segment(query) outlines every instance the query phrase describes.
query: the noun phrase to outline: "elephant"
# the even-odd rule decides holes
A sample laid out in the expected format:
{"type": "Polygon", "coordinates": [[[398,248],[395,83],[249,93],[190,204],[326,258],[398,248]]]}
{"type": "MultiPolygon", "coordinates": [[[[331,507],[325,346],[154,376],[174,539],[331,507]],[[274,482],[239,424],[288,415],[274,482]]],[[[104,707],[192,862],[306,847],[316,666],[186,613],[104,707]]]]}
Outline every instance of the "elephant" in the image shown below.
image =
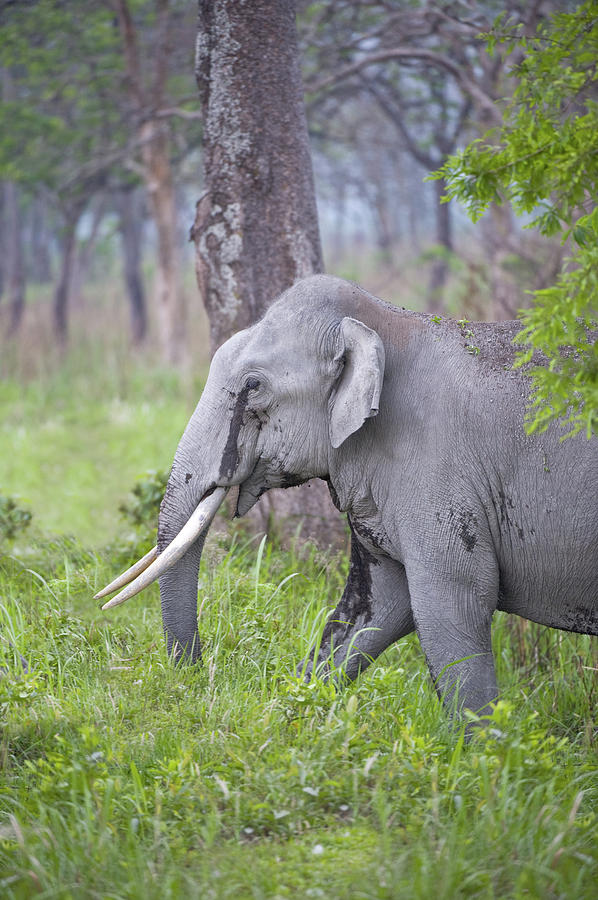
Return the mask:
{"type": "Polygon", "coordinates": [[[260,321],[230,338],[215,353],[203,393],[180,441],[160,511],[157,549],[136,566],[145,570],[135,581],[129,572],[100,594],[130,583],[106,608],[159,577],[163,623],[168,649],[175,659],[200,660],[197,614],[198,569],[207,526],[229,488],[239,486],[236,515],[243,516],[267,489],[296,486],[316,477],[326,481],[336,508],[347,515],[351,540],[349,574],[340,601],[327,622],[317,656],[303,662],[304,677],[333,668],[336,677],[353,679],[392,643],[416,630],[435,686],[445,701],[474,711],[487,710],[498,694],[491,643],[491,622],[497,609],[555,628],[598,635],[598,457],[596,441],[579,434],[564,441],[557,422],[543,433],[527,434],[523,426],[531,379],[524,371],[512,367],[518,322],[472,323],[418,313],[386,304],[356,285],[334,276],[316,275],[297,282],[273,303],[260,321]]]}

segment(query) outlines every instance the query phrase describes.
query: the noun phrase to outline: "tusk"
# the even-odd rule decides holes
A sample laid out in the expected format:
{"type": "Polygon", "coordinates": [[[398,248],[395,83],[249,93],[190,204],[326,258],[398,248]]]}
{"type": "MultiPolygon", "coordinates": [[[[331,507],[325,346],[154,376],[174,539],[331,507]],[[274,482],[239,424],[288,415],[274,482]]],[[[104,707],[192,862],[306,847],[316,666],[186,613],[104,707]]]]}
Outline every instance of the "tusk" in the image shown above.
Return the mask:
{"type": "Polygon", "coordinates": [[[150,585],[173,566],[188,550],[196,541],[203,531],[208,528],[230,488],[219,487],[201,501],[179,533],[167,547],[131,582],[118,594],[102,606],[102,610],[108,610],[123,603],[150,585]]]}
{"type": "Polygon", "coordinates": [[[132,581],[152,563],[157,558],[158,554],[157,547],[154,547],[136,563],[101,590],[94,596],[94,599],[99,599],[123,587],[132,581]]]}

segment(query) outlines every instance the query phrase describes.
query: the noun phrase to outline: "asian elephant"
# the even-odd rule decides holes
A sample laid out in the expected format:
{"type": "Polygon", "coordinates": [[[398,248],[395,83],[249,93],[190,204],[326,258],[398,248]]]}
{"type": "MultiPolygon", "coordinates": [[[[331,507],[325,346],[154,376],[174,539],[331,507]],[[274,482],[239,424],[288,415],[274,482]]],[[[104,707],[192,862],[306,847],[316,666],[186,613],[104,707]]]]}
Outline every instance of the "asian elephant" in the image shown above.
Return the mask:
{"type": "Polygon", "coordinates": [[[560,629],[598,635],[598,456],[596,440],[578,436],[563,441],[557,424],[542,434],[526,435],[523,425],[529,378],[511,367],[517,323],[466,323],[391,307],[355,285],[334,277],[319,275],[297,282],[271,306],[262,320],[231,338],[215,354],[205,389],[180,441],[160,512],[157,557],[138,563],[154,579],[159,573],[163,621],[169,652],[194,661],[200,656],[197,622],[197,579],[206,525],[229,486],[240,485],[236,514],[243,516],[268,488],[296,486],[316,476],[326,481],[337,509],[346,512],[351,531],[350,570],[344,592],[325,629],[318,658],[305,664],[307,674],[331,657],[351,680],[394,641],[416,629],[438,692],[450,699],[458,682],[458,703],[479,711],[498,696],[491,645],[491,618],[497,608],[560,629]],[[170,560],[165,560],[184,526],[191,534],[170,560]]]}

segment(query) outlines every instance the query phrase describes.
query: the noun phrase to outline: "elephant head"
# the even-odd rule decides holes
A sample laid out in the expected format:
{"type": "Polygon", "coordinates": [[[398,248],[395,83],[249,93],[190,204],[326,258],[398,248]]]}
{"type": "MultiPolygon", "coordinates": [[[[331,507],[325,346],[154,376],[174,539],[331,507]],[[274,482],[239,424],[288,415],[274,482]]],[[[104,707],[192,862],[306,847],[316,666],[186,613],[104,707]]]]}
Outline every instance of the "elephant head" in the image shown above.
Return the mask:
{"type": "MultiPolygon", "coordinates": [[[[129,581],[143,567],[147,570],[122,593],[125,600],[159,576],[163,622],[169,653],[196,661],[200,654],[197,627],[197,578],[203,542],[212,517],[230,487],[239,486],[236,514],[242,517],[269,488],[295,486],[317,477],[328,478],[334,455],[341,453],[345,441],[377,413],[386,359],[380,336],[356,317],[358,296],[364,293],[340,279],[317,275],[296,284],[274,303],[260,322],[230,338],[215,354],[203,393],[180,441],[160,511],[157,550],[105,590],[102,595],[129,581]]],[[[105,606],[121,602],[120,595],[105,606]]]]}

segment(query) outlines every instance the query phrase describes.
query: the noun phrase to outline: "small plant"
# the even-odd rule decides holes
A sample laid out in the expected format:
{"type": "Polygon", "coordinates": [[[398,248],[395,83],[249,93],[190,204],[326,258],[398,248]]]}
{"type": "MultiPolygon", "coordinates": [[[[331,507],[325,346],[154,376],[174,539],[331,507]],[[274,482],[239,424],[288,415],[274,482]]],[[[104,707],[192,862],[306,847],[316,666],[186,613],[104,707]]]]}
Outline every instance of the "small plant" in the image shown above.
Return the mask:
{"type": "Polygon", "coordinates": [[[151,528],[155,526],[161,501],[164,495],[169,475],[167,471],[156,471],[150,470],[144,476],[140,478],[131,491],[133,498],[130,502],[122,503],[119,508],[120,512],[137,528],[151,528]]]}
{"type": "Polygon", "coordinates": [[[30,524],[32,518],[32,514],[30,510],[20,505],[17,498],[10,496],[6,496],[0,495],[0,541],[14,539],[18,533],[26,529],[30,524]]]}
{"type": "Polygon", "coordinates": [[[471,355],[478,355],[480,352],[480,348],[472,342],[474,338],[474,333],[469,327],[469,320],[465,319],[460,319],[457,324],[458,324],[462,334],[466,341],[465,348],[471,355]]]}
{"type": "Polygon", "coordinates": [[[8,713],[17,710],[27,710],[39,692],[39,678],[36,673],[21,671],[15,675],[4,666],[0,671],[0,712],[4,720],[8,713]]]}

